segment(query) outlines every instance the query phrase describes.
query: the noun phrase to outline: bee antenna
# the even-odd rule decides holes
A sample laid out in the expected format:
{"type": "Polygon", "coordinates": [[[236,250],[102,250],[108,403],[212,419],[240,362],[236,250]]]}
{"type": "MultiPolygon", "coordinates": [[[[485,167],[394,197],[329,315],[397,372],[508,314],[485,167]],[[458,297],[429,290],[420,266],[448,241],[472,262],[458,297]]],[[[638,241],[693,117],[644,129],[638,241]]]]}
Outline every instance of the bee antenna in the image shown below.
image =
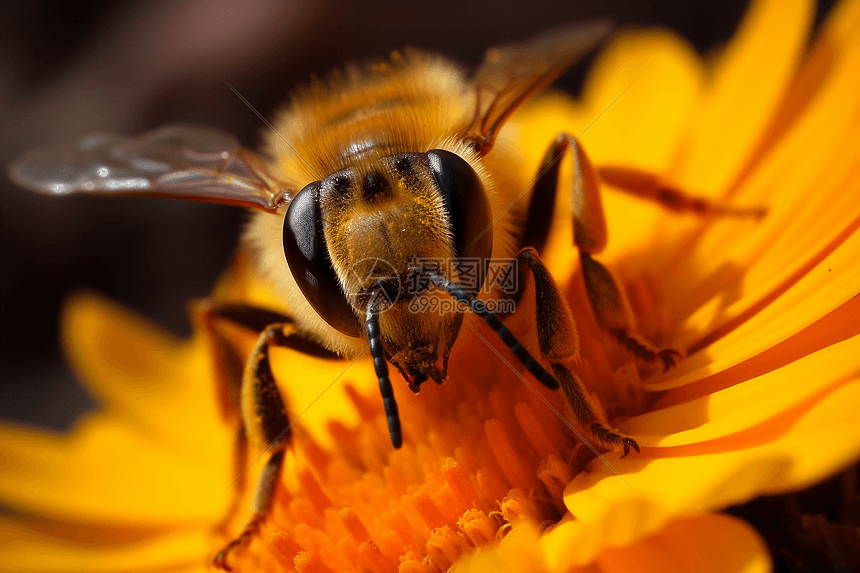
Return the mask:
{"type": "Polygon", "coordinates": [[[463,287],[433,272],[429,272],[428,276],[432,282],[445,291],[460,303],[469,307],[472,311],[483,319],[494,331],[532,375],[548,388],[555,390],[559,389],[559,383],[528,351],[494,313],[488,311],[483,301],[471,296],[463,287]]]}
{"type": "Polygon", "coordinates": [[[376,374],[378,378],[380,391],[383,399],[384,411],[387,419],[390,436],[393,447],[399,449],[402,444],[402,435],[400,421],[392,386],[390,382],[387,363],[383,352],[379,322],[379,308],[383,292],[380,287],[372,295],[368,304],[366,318],[366,326],[368,335],[370,351],[373,361],[376,374]]]}

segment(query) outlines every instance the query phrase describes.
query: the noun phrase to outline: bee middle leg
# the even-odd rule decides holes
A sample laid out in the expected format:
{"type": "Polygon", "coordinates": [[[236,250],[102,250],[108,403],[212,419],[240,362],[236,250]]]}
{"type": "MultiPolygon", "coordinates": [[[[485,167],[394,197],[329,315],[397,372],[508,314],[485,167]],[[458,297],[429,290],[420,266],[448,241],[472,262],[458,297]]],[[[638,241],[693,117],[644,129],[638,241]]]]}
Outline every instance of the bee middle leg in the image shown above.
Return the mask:
{"type": "MultiPolygon", "coordinates": [[[[582,148],[571,134],[563,133],[557,136],[545,155],[532,194],[527,225],[521,237],[522,244],[541,248],[548,238],[547,212],[551,213],[557,195],[560,157],[570,149],[573,159],[573,185],[571,199],[574,233],[573,242],[579,251],[582,271],[587,293],[598,324],[625,348],[640,360],[647,363],[662,361],[664,371],[674,366],[681,356],[676,350],[654,348],[633,336],[632,320],[623,292],[608,269],[592,257],[605,249],[607,233],[600,192],[595,172],[582,148]]],[[[717,210],[716,205],[686,197],[678,192],[668,202],[682,210],[686,204],[691,210],[708,212],[709,206],[717,210]]],[[[648,198],[659,201],[663,195],[656,193],[648,198]]]]}
{"type": "Polygon", "coordinates": [[[622,457],[626,456],[631,448],[639,453],[639,447],[635,440],[611,428],[598,415],[582,381],[561,362],[579,359],[579,339],[573,318],[552,277],[533,247],[526,247],[516,255],[519,279],[517,295],[522,295],[529,274],[534,279],[538,344],[541,356],[551,364],[553,373],[566,400],[577,420],[602,447],[623,452],[622,457]]]}

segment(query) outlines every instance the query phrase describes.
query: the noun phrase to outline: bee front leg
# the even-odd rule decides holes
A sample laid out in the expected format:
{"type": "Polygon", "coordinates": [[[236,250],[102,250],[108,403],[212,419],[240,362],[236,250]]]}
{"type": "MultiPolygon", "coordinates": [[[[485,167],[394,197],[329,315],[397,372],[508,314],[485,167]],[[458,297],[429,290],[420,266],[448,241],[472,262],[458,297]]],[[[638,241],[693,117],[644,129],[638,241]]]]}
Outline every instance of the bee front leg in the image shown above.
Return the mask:
{"type": "Polygon", "coordinates": [[[271,345],[287,345],[287,339],[296,332],[292,323],[276,323],[264,328],[248,360],[243,377],[240,403],[245,432],[251,452],[267,452],[271,454],[259,478],[252,506],[251,517],[239,535],[217,554],[213,561],[216,568],[231,571],[227,561],[229,554],[247,545],[260,528],[270,509],[274,491],[279,479],[285,450],[290,437],[290,421],[269,362],[269,349],[271,345]]]}
{"type": "Polygon", "coordinates": [[[551,363],[553,373],[577,421],[590,432],[597,443],[605,448],[623,452],[622,457],[626,456],[631,448],[639,453],[639,447],[636,441],[611,428],[599,417],[581,380],[561,362],[579,359],[579,338],[570,310],[560,294],[550,273],[543,264],[534,248],[528,246],[517,254],[519,274],[518,290],[522,294],[529,274],[534,278],[535,289],[536,317],[539,349],[542,357],[551,363]]]}
{"type": "MultiPolygon", "coordinates": [[[[565,132],[557,137],[545,155],[535,184],[529,209],[529,222],[522,235],[524,245],[540,247],[546,242],[549,227],[545,223],[547,209],[552,209],[557,194],[560,157],[570,149],[573,157],[573,185],[571,199],[574,233],[573,242],[579,251],[583,276],[590,303],[599,325],[608,332],[625,348],[643,362],[662,361],[664,371],[674,366],[682,356],[674,349],[657,349],[637,339],[632,333],[632,321],[623,292],[607,268],[591,257],[604,249],[608,238],[599,187],[595,173],[585,153],[574,137],[565,132]]],[[[683,196],[678,195],[676,203],[680,203],[683,196]]]]}

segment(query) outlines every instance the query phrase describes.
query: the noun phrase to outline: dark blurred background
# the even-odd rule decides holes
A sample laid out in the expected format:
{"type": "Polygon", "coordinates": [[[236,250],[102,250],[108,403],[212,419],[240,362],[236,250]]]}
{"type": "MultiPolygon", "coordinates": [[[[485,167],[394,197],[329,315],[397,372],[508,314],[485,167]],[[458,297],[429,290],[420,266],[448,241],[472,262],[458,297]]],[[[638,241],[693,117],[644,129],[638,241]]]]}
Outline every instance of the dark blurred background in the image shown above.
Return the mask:
{"type": "MultiPolygon", "coordinates": [[[[747,1],[616,0],[531,2],[444,0],[415,4],[389,0],[367,8],[358,3],[202,0],[148,2],[93,0],[89,3],[36,1],[0,3],[0,163],[4,166],[19,153],[37,145],[72,141],[96,130],[136,134],[176,120],[216,126],[238,135],[245,146],[255,147],[265,126],[222,82],[225,77],[267,118],[295,87],[314,73],[323,74],[346,61],[384,55],[406,45],[438,51],[471,68],[479,63],[487,46],[523,39],[559,24],[595,17],[610,17],[620,25],[664,26],[678,31],[703,54],[730,39],[746,8],[747,1]]],[[[56,199],[17,189],[3,173],[0,180],[0,419],[67,430],[81,413],[96,406],[65,365],[57,347],[57,319],[64,297],[77,288],[97,289],[183,337],[191,333],[185,310],[188,299],[206,295],[235,247],[245,213],[229,207],[154,200],[79,197],[56,199]]],[[[754,523],[769,540],[779,571],[847,570],[831,535],[821,534],[850,500],[860,508],[855,469],[798,495],[759,499],[729,511],[754,523]],[[809,532],[807,516],[821,513],[826,523],[809,532]],[[816,535],[822,549],[808,541],[816,535]]],[[[560,79],[559,86],[576,94],[589,64],[588,59],[560,79]]],[[[832,0],[819,3],[819,20],[832,6],[832,0]]]]}

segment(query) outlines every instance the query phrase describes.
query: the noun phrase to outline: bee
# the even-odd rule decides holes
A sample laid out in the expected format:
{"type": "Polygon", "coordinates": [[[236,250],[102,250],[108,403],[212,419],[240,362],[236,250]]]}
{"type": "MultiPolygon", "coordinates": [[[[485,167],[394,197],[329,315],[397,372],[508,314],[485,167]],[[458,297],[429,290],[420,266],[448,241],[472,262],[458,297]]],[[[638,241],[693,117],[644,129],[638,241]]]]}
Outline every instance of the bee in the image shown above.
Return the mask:
{"type": "Polygon", "coordinates": [[[241,147],[234,137],[213,128],[173,124],[133,139],[94,134],[71,146],[40,149],[21,156],[10,168],[11,177],[24,187],[54,195],[75,193],[141,195],[224,203],[255,210],[243,240],[253,250],[260,273],[281,296],[291,316],[239,304],[213,304],[207,311],[212,318],[230,321],[260,333],[241,382],[241,411],[249,447],[270,455],[258,481],[252,516],[240,535],[215,557],[216,566],[229,570],[228,555],[248,542],[267,515],[290,435],[287,408],[268,363],[271,346],[318,347],[348,358],[371,353],[394,449],[404,440],[388,365],[394,366],[415,394],[429,378],[439,385],[446,380],[451,349],[480,320],[487,322],[526,369],[546,387],[561,392],[581,426],[599,446],[623,452],[640,451],[635,440],[609,427],[594,408],[580,379],[565,365],[578,358],[579,342],[572,314],[541,259],[559,186],[559,159],[569,152],[573,159],[570,208],[574,223],[573,244],[579,256],[585,287],[598,324],[641,361],[669,368],[681,357],[675,350],[653,348],[634,337],[622,289],[596,257],[608,241],[598,180],[677,210],[718,213],[719,208],[668,187],[651,175],[623,167],[594,168],[574,134],[561,132],[549,145],[530,190],[516,188],[502,176],[506,158],[493,155],[499,132],[511,114],[607,37],[611,25],[597,21],[561,28],[523,43],[492,48],[471,78],[447,59],[414,50],[394,54],[389,60],[345,69],[300,90],[273,123],[263,154],[241,147]],[[504,260],[504,271],[515,275],[512,299],[518,302],[526,284],[534,284],[539,357],[525,348],[503,322],[511,310],[492,310],[505,290],[492,282],[492,265],[504,260]],[[419,304],[452,302],[451,312],[428,312],[419,304]]]}

